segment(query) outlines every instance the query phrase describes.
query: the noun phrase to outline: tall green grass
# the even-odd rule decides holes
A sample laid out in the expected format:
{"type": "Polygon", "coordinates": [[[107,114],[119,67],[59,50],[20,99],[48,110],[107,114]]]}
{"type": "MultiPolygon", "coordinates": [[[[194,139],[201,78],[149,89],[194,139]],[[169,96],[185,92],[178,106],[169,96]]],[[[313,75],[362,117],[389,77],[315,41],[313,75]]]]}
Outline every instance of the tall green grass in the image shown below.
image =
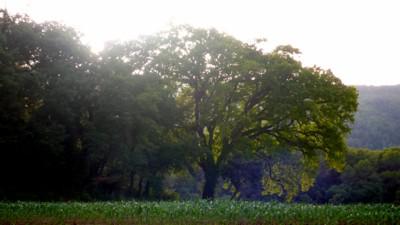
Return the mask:
{"type": "Polygon", "coordinates": [[[200,201],[174,202],[137,202],[133,201],[81,203],[77,202],[65,203],[38,203],[30,202],[0,203],[0,224],[400,224],[400,206],[381,204],[329,205],[293,204],[234,201],[200,201]]]}

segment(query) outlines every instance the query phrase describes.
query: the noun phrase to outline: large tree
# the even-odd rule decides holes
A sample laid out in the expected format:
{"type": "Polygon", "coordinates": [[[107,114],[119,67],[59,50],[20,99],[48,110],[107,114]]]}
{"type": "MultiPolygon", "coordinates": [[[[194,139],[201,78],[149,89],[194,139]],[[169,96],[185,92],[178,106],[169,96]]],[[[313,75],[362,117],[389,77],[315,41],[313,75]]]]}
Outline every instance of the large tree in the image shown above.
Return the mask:
{"type": "Polygon", "coordinates": [[[281,46],[272,52],[266,53],[254,45],[244,43],[230,36],[215,30],[196,29],[188,26],[180,26],[126,45],[125,60],[131,63],[133,72],[140,74],[155,74],[170,82],[170,87],[175,87],[176,99],[185,112],[180,127],[195,136],[199,155],[198,163],[204,172],[205,180],[202,198],[213,198],[218,178],[227,160],[237,152],[267,151],[279,147],[301,152],[307,162],[315,165],[320,156],[324,156],[331,166],[341,167],[346,146],[344,140],[357,107],[357,95],[354,87],[347,87],[329,71],[314,67],[310,68],[304,67],[294,56],[300,51],[289,46],[281,46]]]}

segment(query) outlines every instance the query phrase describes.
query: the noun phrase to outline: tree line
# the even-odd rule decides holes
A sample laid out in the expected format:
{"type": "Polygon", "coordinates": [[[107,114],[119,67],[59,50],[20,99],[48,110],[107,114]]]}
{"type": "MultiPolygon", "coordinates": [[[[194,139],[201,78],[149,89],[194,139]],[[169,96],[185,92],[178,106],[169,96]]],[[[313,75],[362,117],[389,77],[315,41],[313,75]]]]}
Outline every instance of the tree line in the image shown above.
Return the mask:
{"type": "Polygon", "coordinates": [[[357,108],[357,93],[354,87],[345,86],[331,71],[315,67],[304,67],[296,58],[299,50],[290,46],[280,46],[271,52],[265,52],[254,44],[245,43],[215,29],[199,29],[188,26],[178,26],[157,34],[122,43],[109,43],[100,54],[93,54],[89,48],[81,43],[79,33],[66,26],[55,22],[36,23],[27,16],[10,15],[4,10],[0,10],[0,146],[2,153],[0,160],[0,195],[2,199],[60,200],[77,199],[106,199],[119,198],[154,199],[173,198],[184,185],[179,185],[179,179],[187,175],[190,182],[188,193],[201,192],[201,198],[212,198],[228,189],[237,197],[244,182],[240,174],[252,171],[241,167],[250,161],[249,168],[259,163],[262,169],[255,168],[251,173],[260,177],[265,194],[269,195],[282,190],[286,199],[293,199],[296,193],[309,190],[321,161],[331,168],[343,169],[347,150],[345,139],[357,108]],[[296,180],[285,180],[288,174],[295,174],[302,171],[296,180]]]}
{"type": "Polygon", "coordinates": [[[295,160],[294,156],[287,153],[282,152],[263,159],[259,158],[248,160],[237,161],[234,166],[239,169],[229,173],[230,178],[236,186],[237,190],[233,189],[228,186],[221,188],[219,195],[225,197],[233,197],[233,199],[254,200],[271,201],[269,200],[284,201],[290,200],[296,202],[320,204],[333,203],[333,204],[354,203],[400,203],[400,148],[394,147],[377,151],[377,150],[351,148],[346,154],[345,161],[345,167],[340,171],[329,168],[325,163],[321,163],[315,174],[311,173],[308,178],[311,183],[304,182],[307,174],[303,167],[295,160]],[[272,172],[273,179],[270,178],[272,172]],[[279,169],[274,170],[274,167],[279,169]]]}

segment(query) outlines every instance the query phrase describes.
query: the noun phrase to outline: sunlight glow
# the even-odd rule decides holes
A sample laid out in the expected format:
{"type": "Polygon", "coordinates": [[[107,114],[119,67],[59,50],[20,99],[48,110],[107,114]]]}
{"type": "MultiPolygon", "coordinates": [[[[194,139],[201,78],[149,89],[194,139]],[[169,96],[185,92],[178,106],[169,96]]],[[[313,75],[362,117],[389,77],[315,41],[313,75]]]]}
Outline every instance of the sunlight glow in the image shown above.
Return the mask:
{"type": "Polygon", "coordinates": [[[136,38],[141,35],[151,34],[167,28],[172,24],[190,24],[197,27],[214,27],[221,31],[228,33],[246,42],[253,42],[257,38],[267,38],[266,49],[271,49],[280,44],[290,44],[302,51],[301,61],[306,65],[318,65],[325,69],[329,68],[347,84],[386,85],[400,84],[400,73],[398,68],[400,47],[400,32],[398,25],[400,18],[400,3],[395,0],[355,0],[351,1],[341,0],[275,0],[240,0],[234,1],[221,0],[217,1],[207,0],[200,1],[182,0],[172,0],[164,1],[150,0],[142,1],[104,0],[100,1],[90,0],[83,1],[77,0],[0,0],[0,8],[6,7],[12,13],[26,13],[39,22],[47,20],[56,20],[78,29],[83,35],[83,41],[91,46],[94,51],[100,51],[105,42],[112,40],[127,40],[136,38]]]}

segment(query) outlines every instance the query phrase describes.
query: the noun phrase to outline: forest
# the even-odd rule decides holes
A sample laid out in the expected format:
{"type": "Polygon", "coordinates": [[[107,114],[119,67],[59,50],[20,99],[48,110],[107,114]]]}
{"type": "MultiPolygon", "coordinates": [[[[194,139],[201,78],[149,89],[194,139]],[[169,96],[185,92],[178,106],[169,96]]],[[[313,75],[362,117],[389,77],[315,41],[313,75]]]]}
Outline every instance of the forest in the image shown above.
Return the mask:
{"type": "Polygon", "coordinates": [[[26,200],[33,201],[158,200],[226,199],[318,203],[400,203],[400,153],[398,132],[400,87],[354,87],[346,85],[329,70],[303,66],[297,57],[301,50],[288,45],[280,46],[270,52],[266,52],[256,43],[245,43],[229,35],[213,29],[201,29],[185,25],[175,26],[168,30],[127,42],[110,42],[100,53],[93,53],[88,46],[82,44],[79,33],[66,25],[54,22],[38,23],[24,15],[9,15],[7,11],[0,10],[0,201],[26,200]]]}
{"type": "Polygon", "coordinates": [[[400,146],[400,135],[398,131],[400,128],[399,120],[400,122],[400,85],[394,85],[392,86],[357,86],[357,88],[359,95],[358,101],[359,105],[355,118],[355,122],[352,128],[352,131],[348,138],[348,145],[352,147],[375,149],[382,149],[393,146],[400,146]]]}

